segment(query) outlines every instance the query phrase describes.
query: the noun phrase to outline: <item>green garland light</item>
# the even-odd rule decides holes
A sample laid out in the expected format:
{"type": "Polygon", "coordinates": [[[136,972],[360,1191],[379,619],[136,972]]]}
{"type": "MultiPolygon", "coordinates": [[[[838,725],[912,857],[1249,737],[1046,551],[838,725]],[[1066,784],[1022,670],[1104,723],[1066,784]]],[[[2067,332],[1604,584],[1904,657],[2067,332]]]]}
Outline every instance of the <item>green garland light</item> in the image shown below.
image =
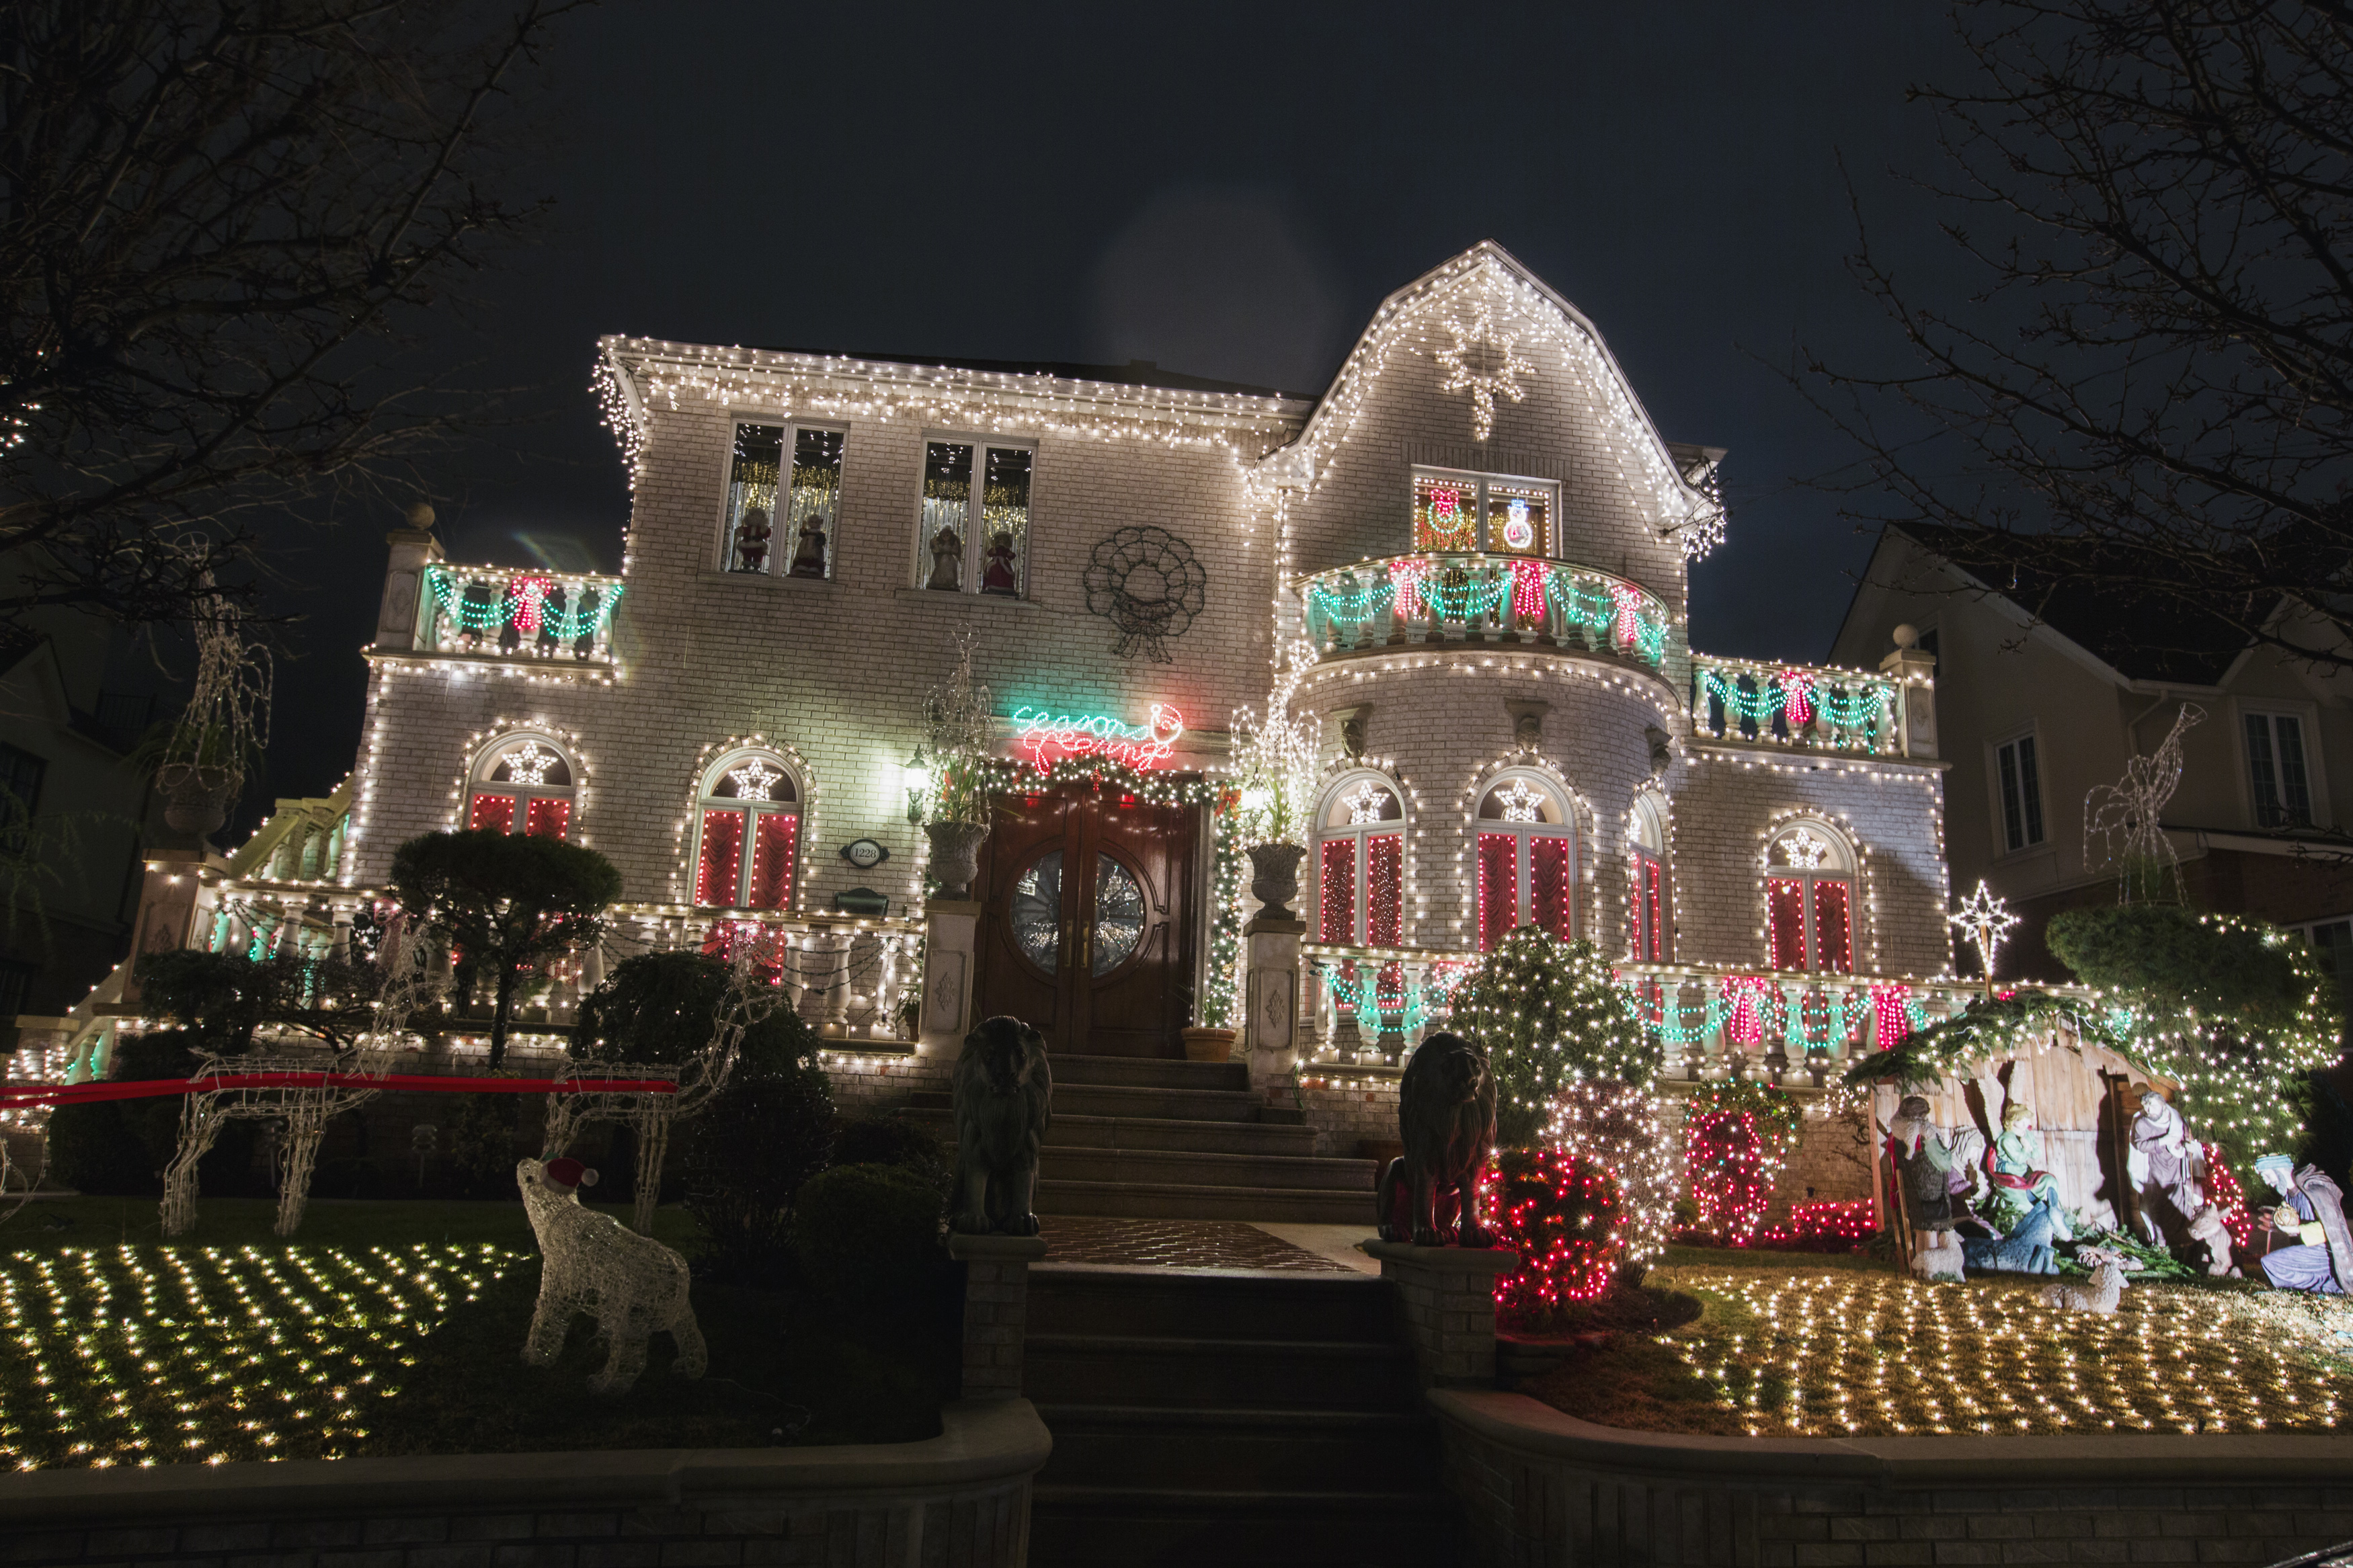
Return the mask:
{"type": "MultiPolygon", "coordinates": [[[[1415,577],[1413,592],[1425,607],[1421,619],[1469,621],[1498,611],[1514,593],[1514,575],[1500,571],[1490,576],[1471,576],[1469,568],[1442,566],[1415,577]],[[1451,587],[1442,579],[1449,573],[1463,574],[1467,580],[1451,587]]],[[[1606,642],[1614,637],[1623,613],[1608,583],[1563,565],[1547,565],[1543,586],[1546,600],[1567,623],[1595,632],[1606,642]]],[[[1343,588],[1318,581],[1308,588],[1312,610],[1351,633],[1395,605],[1399,594],[1395,579],[1343,588]]],[[[1656,667],[1663,658],[1669,627],[1663,616],[1646,608],[1631,612],[1632,646],[1645,662],[1656,667]]]]}
{"type": "Polygon", "coordinates": [[[591,590],[591,585],[575,584],[567,594],[567,608],[558,611],[548,608],[546,592],[563,585],[548,574],[525,572],[511,574],[498,600],[474,596],[471,584],[460,586],[456,571],[438,565],[427,570],[427,582],[441,610],[463,631],[480,634],[513,626],[524,637],[552,636],[555,640],[569,642],[601,631],[608,625],[625,585],[616,583],[592,585],[597,600],[594,607],[584,611],[575,606],[591,590]]]}

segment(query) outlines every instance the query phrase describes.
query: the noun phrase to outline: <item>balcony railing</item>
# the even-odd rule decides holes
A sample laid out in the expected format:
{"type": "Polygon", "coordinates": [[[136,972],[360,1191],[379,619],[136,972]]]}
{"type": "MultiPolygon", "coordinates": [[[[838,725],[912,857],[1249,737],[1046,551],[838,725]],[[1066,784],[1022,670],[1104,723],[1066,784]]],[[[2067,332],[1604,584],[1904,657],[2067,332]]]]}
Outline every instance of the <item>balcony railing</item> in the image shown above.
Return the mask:
{"type": "Polygon", "coordinates": [[[421,652],[512,658],[611,662],[611,620],[625,586],[617,577],[493,567],[462,567],[437,563],[427,569],[427,590],[420,599],[416,647],[421,652]]]}
{"type": "Polygon", "coordinates": [[[1663,603],[1638,584],[1599,570],[1532,558],[1470,553],[1420,553],[1372,559],[1299,578],[1310,639],[1328,652],[1446,642],[1516,642],[1613,655],[1657,670],[1673,641],[1674,625],[1663,603]]]}
{"type": "Polygon", "coordinates": [[[1904,710],[1898,683],[1878,674],[1831,668],[1780,666],[1693,653],[1691,707],[1698,736],[1858,754],[1904,754],[1904,710]]]}

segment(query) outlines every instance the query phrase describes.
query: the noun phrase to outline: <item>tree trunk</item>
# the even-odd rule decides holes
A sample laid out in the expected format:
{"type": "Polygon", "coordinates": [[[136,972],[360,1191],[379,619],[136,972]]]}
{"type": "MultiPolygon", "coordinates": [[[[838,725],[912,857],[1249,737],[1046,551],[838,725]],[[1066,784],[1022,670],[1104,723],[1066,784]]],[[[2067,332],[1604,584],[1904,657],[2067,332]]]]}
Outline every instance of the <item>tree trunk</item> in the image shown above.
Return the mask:
{"type": "Polygon", "coordinates": [[[493,1071],[502,1065],[506,1044],[510,1010],[517,976],[516,965],[501,963],[498,971],[489,1061],[493,1071]]]}

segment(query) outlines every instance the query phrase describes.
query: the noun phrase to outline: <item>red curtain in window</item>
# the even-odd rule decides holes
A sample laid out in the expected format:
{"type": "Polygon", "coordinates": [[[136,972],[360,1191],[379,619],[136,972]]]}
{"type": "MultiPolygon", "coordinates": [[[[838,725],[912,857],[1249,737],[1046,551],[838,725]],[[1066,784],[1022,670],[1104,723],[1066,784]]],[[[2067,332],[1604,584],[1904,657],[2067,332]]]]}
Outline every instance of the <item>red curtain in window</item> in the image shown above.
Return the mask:
{"type": "Polygon", "coordinates": [[[562,838],[566,837],[571,802],[558,798],[538,797],[530,800],[526,809],[525,833],[531,836],[562,838]]]}
{"type": "Polygon", "coordinates": [[[1671,951],[1665,940],[1663,913],[1667,904],[1662,866],[1654,859],[1645,862],[1645,885],[1643,895],[1647,906],[1648,957],[1650,962],[1667,962],[1671,951]]]}
{"type": "Polygon", "coordinates": [[[512,831],[516,797],[510,795],[478,793],[472,797],[468,820],[469,829],[506,833],[512,831]]]}
{"type": "Polygon", "coordinates": [[[701,852],[695,888],[695,903],[708,907],[735,907],[746,813],[741,810],[710,809],[703,813],[701,852]]]}
{"type": "Polygon", "coordinates": [[[754,813],[755,831],[750,895],[747,907],[765,910],[787,909],[791,899],[798,816],[780,812],[754,813]]]}
{"type": "Polygon", "coordinates": [[[1816,964],[1822,971],[1844,973],[1852,973],[1850,889],[1844,881],[1818,881],[1813,884],[1816,964]]]}
{"type": "Polygon", "coordinates": [[[1517,912],[1517,837],[1508,834],[1482,834],[1478,839],[1477,887],[1476,890],[1479,950],[1491,952],[1512,928],[1517,912]]]}
{"type": "Polygon", "coordinates": [[[1565,837],[1533,837],[1527,842],[1530,855],[1530,914],[1533,921],[1564,942],[1572,940],[1574,882],[1572,860],[1572,841],[1565,837]]]}
{"type": "Polygon", "coordinates": [[[1806,910],[1804,882],[1795,879],[1768,879],[1767,887],[1768,908],[1768,951],[1770,966],[1778,970],[1804,970],[1807,966],[1805,937],[1806,910]]]}
{"type": "Polygon", "coordinates": [[[1350,945],[1356,943],[1356,842],[1354,838],[1329,839],[1321,846],[1318,898],[1320,940],[1327,944],[1350,945]]]}
{"type": "Polygon", "coordinates": [[[1394,947],[1402,944],[1401,896],[1401,836],[1386,834],[1366,838],[1366,881],[1367,907],[1366,941],[1368,945],[1394,947]]]}

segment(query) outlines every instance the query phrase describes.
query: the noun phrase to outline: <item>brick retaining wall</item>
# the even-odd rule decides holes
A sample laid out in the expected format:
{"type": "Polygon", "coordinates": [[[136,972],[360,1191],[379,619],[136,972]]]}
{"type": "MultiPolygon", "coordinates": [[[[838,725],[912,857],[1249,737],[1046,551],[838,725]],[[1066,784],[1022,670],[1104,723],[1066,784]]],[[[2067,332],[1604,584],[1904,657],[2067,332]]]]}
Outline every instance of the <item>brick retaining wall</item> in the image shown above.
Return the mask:
{"type": "Polygon", "coordinates": [[[1961,1564],[2032,1563],[2269,1563],[2353,1538],[2353,1437],[2295,1436],[2059,1437],[1921,1436],[1833,1440],[1701,1437],[1617,1430],[1583,1422],[1520,1394],[1436,1388],[1428,1396],[1440,1419],[1448,1487],[1463,1501],[1482,1560],[1494,1568],[1737,1563],[1782,1568],[1816,1564],[1961,1564]]]}
{"type": "Polygon", "coordinates": [[[1050,1438],[1027,1400],[947,1406],[940,1436],[919,1443],[766,1450],[659,1450],[250,1463],[200,1468],[58,1470],[0,1476],[0,1538],[16,1568],[85,1568],[136,1563],[156,1568],[681,1568],[821,1564],[828,1568],[1019,1568],[1027,1560],[1030,1480],[1050,1452],[1050,1438]]]}

